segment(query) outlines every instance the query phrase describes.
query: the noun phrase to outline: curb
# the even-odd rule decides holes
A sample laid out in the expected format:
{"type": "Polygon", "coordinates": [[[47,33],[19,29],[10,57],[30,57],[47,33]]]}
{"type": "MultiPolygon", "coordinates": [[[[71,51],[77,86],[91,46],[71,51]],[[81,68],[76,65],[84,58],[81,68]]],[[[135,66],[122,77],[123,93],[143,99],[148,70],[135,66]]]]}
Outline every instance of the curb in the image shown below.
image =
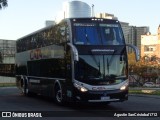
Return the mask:
{"type": "Polygon", "coordinates": [[[160,96],[156,95],[150,95],[138,94],[129,94],[129,96],[131,96],[144,97],[153,98],[160,99],[160,96]]]}
{"type": "Polygon", "coordinates": [[[137,87],[131,88],[131,87],[128,89],[133,90],[160,90],[159,86],[158,88],[154,88],[148,87],[149,88],[145,87],[137,87]]]}

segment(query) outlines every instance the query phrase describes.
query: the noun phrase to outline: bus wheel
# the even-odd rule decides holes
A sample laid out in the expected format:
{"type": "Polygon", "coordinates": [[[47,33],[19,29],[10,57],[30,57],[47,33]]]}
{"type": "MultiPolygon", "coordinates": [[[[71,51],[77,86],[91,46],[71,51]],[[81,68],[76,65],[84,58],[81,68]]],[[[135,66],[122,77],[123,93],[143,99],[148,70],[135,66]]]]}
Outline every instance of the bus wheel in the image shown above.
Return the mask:
{"type": "Polygon", "coordinates": [[[23,83],[22,88],[22,94],[26,96],[27,96],[28,92],[27,86],[23,83]]]}
{"type": "Polygon", "coordinates": [[[23,88],[23,95],[30,97],[35,96],[33,95],[38,95],[36,93],[30,92],[27,86],[23,88]]]}
{"type": "Polygon", "coordinates": [[[23,80],[22,89],[22,94],[26,96],[30,96],[31,94],[29,91],[28,87],[28,83],[25,83],[27,82],[23,80]]]}
{"type": "Polygon", "coordinates": [[[56,103],[60,105],[62,105],[64,103],[63,99],[62,90],[58,85],[56,86],[55,87],[55,94],[54,98],[56,103]]]}
{"type": "Polygon", "coordinates": [[[25,96],[30,96],[30,93],[27,87],[25,89],[25,96]]]}
{"type": "Polygon", "coordinates": [[[22,94],[25,95],[26,95],[26,86],[23,82],[21,86],[23,87],[21,87],[22,89],[22,94]]]}

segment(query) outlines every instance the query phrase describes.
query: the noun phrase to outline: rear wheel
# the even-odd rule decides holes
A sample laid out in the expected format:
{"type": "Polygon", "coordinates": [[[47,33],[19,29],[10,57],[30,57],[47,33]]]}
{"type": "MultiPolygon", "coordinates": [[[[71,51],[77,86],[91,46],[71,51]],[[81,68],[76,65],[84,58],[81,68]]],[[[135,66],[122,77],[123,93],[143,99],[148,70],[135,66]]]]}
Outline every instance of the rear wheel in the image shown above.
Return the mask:
{"type": "Polygon", "coordinates": [[[22,94],[26,96],[28,95],[28,89],[26,84],[24,83],[26,82],[23,82],[22,89],[22,94]]]}
{"type": "Polygon", "coordinates": [[[26,80],[24,80],[26,79],[22,80],[22,86],[21,84],[22,88],[22,94],[26,96],[32,96],[32,94],[29,90],[28,88],[28,84],[26,80]]]}
{"type": "Polygon", "coordinates": [[[25,80],[23,79],[21,79],[21,84],[22,94],[25,95],[26,95],[26,87],[25,80]]]}

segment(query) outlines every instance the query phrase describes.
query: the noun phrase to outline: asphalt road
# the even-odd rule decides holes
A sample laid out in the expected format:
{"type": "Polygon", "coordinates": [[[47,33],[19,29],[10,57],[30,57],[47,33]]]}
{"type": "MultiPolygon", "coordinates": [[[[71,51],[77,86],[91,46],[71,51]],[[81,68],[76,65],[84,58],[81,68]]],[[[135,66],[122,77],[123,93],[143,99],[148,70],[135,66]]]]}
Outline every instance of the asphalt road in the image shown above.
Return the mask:
{"type": "MultiPolygon", "coordinates": [[[[37,118],[38,120],[45,119],[45,120],[52,119],[56,120],[60,120],[65,119],[70,120],[74,119],[79,120],[86,120],[90,119],[94,120],[98,120],[100,119],[105,120],[110,119],[108,120],[123,119],[136,120],[138,119],[143,120],[150,119],[154,120],[159,119],[158,117],[115,117],[119,114],[125,116],[127,113],[127,116],[130,114],[131,115],[135,115],[131,113],[136,113],[136,116],[139,112],[140,114],[145,113],[160,113],[160,97],[155,97],[139,96],[131,95],[129,96],[129,100],[121,103],[110,103],[109,105],[101,104],[85,104],[73,103],[68,105],[62,106],[57,105],[50,99],[40,96],[30,97],[26,97],[21,94],[19,90],[15,87],[1,87],[0,90],[0,110],[1,114],[5,111],[10,112],[23,113],[30,112],[34,113],[33,112],[42,114],[42,118],[37,118]],[[46,117],[43,116],[48,115],[49,117],[44,118],[46,117]],[[113,116],[111,117],[105,117],[107,116],[113,116]]],[[[26,119],[24,118],[9,118],[12,119],[26,119]]],[[[0,118],[0,120],[3,119],[9,119],[7,118],[0,118]]],[[[29,118],[32,119],[36,119],[34,118],[29,118]]]]}

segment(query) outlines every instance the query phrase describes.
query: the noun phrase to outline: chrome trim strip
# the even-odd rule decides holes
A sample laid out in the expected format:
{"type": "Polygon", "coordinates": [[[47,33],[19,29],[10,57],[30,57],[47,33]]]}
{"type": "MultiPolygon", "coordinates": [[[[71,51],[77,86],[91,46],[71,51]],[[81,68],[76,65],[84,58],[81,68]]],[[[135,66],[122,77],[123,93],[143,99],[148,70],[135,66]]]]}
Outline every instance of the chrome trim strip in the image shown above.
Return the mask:
{"type": "MultiPolygon", "coordinates": [[[[56,78],[44,77],[31,76],[27,76],[25,77],[30,78],[35,79],[33,78],[40,79],[49,79],[62,80],[66,80],[63,78],[56,78]]],[[[16,77],[21,76],[23,75],[16,75],[16,77]]]]}
{"type": "Polygon", "coordinates": [[[88,100],[88,102],[108,102],[119,101],[121,99],[111,99],[107,100],[88,100]]]}
{"type": "Polygon", "coordinates": [[[60,78],[56,78],[44,77],[40,77],[32,76],[28,76],[29,78],[33,78],[46,79],[53,79],[60,80],[64,80],[66,79],[60,78]]]}

